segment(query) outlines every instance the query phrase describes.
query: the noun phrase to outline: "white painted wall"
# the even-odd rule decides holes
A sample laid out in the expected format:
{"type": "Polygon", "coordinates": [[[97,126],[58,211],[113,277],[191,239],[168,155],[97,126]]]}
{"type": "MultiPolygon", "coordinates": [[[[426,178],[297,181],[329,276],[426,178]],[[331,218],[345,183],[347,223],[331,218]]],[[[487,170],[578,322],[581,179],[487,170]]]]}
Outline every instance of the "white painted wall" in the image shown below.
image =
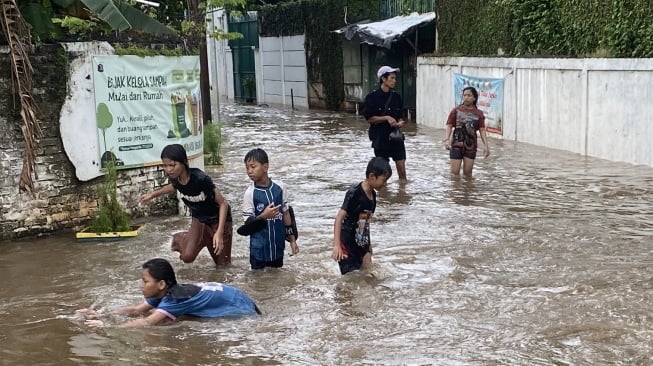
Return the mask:
{"type": "MultiPolygon", "coordinates": [[[[208,57],[211,93],[211,104],[214,120],[219,120],[219,106],[228,103],[233,102],[234,98],[233,75],[233,62],[232,53],[227,40],[218,40],[209,36],[207,39],[207,51],[208,57]]],[[[228,21],[226,12],[222,9],[217,9],[207,13],[207,30],[210,34],[217,30],[228,31],[228,21]]]]}
{"type": "Polygon", "coordinates": [[[69,159],[74,166],[77,179],[81,181],[87,181],[105,174],[100,171],[100,150],[98,132],[96,121],[95,102],[92,63],[93,56],[100,55],[112,55],[116,53],[113,48],[108,42],[90,42],[88,43],[62,43],[63,48],[70,54],[69,76],[67,88],[68,95],[61,109],[60,120],[60,131],[64,149],[69,159]],[[90,160],[89,157],[98,157],[90,160]]]}
{"type": "Polygon", "coordinates": [[[276,104],[286,106],[294,105],[295,107],[308,108],[306,57],[304,47],[305,36],[276,37],[259,37],[259,50],[255,51],[256,75],[257,80],[261,80],[257,86],[257,99],[259,103],[276,104]],[[291,99],[291,89],[293,98],[291,99]]]}
{"type": "Polygon", "coordinates": [[[428,57],[418,57],[417,76],[417,123],[444,129],[448,113],[454,107],[453,86],[453,73],[460,73],[482,77],[505,77],[504,91],[503,136],[493,136],[604,159],[653,166],[653,126],[646,116],[650,113],[649,103],[653,98],[653,59],[538,59],[504,58],[428,57]]]}

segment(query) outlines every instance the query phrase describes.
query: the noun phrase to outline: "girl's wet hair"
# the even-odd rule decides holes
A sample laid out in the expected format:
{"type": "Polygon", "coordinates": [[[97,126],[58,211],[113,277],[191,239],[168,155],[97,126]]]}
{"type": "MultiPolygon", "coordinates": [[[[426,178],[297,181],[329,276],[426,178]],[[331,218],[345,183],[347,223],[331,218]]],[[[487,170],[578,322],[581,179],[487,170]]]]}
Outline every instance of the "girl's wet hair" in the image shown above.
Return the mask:
{"type": "Polygon", "coordinates": [[[256,148],[251,150],[245,155],[244,162],[246,163],[251,160],[252,160],[261,164],[268,164],[268,156],[266,152],[262,149],[258,148],[256,148]]]}
{"type": "Polygon", "coordinates": [[[392,176],[392,170],[388,160],[382,157],[373,157],[369,162],[367,166],[366,173],[366,177],[369,177],[370,174],[373,174],[378,177],[384,176],[388,177],[388,178],[392,176]]]}
{"type": "Polygon", "coordinates": [[[470,90],[474,97],[475,98],[473,103],[476,108],[477,104],[478,98],[478,93],[476,89],[474,87],[468,86],[469,87],[465,87],[462,91],[462,93],[463,95],[465,91],[470,90]]]}
{"type": "Polygon", "coordinates": [[[172,144],[164,147],[161,153],[161,159],[167,158],[173,161],[179,162],[183,164],[188,171],[189,168],[187,154],[183,146],[179,144],[172,144]]]}
{"type": "Polygon", "coordinates": [[[162,280],[165,281],[169,288],[177,284],[177,282],[174,270],[170,263],[166,260],[161,258],[155,258],[149,260],[142,265],[142,269],[147,269],[150,275],[153,278],[158,281],[162,280]]]}

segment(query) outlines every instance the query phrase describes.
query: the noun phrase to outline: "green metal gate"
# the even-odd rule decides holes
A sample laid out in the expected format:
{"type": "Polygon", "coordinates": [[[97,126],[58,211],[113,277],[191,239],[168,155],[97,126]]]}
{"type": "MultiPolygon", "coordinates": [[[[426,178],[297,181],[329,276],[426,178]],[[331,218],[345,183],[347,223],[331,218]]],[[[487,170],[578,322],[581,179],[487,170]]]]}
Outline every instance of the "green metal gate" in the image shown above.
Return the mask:
{"type": "Polygon", "coordinates": [[[255,69],[254,48],[258,48],[258,29],[256,13],[252,12],[238,17],[230,15],[228,19],[228,31],[241,33],[243,38],[229,41],[229,45],[232,51],[233,63],[234,85],[234,95],[236,99],[241,99],[251,101],[256,100],[256,84],[255,69]]]}

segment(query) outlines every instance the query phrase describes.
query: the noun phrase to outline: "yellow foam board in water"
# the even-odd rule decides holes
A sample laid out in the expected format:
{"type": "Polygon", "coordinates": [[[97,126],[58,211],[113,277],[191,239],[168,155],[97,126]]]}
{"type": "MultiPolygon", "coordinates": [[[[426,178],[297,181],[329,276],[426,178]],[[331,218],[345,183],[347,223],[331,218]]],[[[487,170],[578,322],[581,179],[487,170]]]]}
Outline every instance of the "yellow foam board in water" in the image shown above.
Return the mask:
{"type": "Polygon", "coordinates": [[[145,225],[138,226],[132,226],[130,230],[126,231],[112,232],[103,232],[97,233],[91,232],[86,229],[76,233],[76,238],[79,240],[115,240],[125,238],[135,237],[138,236],[139,232],[145,225]]]}

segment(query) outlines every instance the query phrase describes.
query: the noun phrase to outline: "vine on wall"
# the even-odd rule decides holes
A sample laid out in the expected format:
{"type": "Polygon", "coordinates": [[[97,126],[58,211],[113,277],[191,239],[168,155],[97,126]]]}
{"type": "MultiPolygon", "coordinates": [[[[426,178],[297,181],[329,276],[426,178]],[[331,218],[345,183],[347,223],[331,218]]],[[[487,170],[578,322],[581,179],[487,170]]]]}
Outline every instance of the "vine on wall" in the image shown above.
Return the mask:
{"type": "Polygon", "coordinates": [[[512,48],[511,31],[511,21],[510,14],[503,8],[491,1],[475,0],[470,1],[438,0],[436,6],[436,12],[439,18],[437,25],[438,29],[439,53],[451,55],[496,55],[499,48],[510,53],[512,48]]]}
{"type": "Polygon", "coordinates": [[[500,47],[506,55],[525,56],[591,57],[653,57],[653,23],[649,22],[653,15],[653,0],[590,0],[580,1],[558,0],[474,0],[462,2],[455,0],[438,0],[436,12],[441,16],[438,26],[440,54],[475,56],[495,55],[500,47]]]}

